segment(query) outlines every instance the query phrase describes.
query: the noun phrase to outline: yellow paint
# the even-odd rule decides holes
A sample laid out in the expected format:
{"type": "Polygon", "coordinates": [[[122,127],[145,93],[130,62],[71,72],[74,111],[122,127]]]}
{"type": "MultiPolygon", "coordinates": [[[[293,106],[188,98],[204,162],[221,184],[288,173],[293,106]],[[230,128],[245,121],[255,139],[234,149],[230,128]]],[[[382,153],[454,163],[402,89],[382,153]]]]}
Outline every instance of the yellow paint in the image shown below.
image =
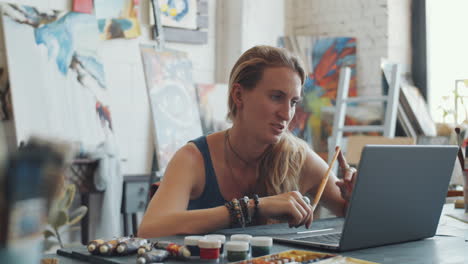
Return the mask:
{"type": "Polygon", "coordinates": [[[177,9],[173,8],[172,7],[169,11],[169,15],[172,16],[176,16],[177,14],[177,9]]]}

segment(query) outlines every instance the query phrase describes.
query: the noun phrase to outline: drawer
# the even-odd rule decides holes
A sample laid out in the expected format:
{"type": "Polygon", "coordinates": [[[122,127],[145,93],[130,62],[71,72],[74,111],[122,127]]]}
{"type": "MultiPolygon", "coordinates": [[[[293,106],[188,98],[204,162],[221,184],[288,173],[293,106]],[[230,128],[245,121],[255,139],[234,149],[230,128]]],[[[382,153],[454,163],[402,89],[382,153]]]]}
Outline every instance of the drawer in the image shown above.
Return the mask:
{"type": "Polygon", "coordinates": [[[145,211],[146,207],[147,200],[148,194],[148,182],[126,182],[124,189],[124,200],[123,213],[132,213],[145,211]]]}

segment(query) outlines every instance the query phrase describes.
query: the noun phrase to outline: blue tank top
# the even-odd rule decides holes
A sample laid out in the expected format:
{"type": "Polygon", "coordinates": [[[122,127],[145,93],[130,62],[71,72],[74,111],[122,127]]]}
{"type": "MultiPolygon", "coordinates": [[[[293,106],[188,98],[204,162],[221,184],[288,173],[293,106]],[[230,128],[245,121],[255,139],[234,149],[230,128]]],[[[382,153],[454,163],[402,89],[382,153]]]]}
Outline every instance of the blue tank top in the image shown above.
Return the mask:
{"type": "Polygon", "coordinates": [[[223,197],[220,191],[210,154],[207,141],[206,136],[202,136],[194,140],[190,141],[194,143],[202,154],[204,160],[205,174],[205,184],[204,189],[200,197],[196,199],[189,201],[188,210],[203,209],[211,208],[223,205],[227,202],[223,197]]]}

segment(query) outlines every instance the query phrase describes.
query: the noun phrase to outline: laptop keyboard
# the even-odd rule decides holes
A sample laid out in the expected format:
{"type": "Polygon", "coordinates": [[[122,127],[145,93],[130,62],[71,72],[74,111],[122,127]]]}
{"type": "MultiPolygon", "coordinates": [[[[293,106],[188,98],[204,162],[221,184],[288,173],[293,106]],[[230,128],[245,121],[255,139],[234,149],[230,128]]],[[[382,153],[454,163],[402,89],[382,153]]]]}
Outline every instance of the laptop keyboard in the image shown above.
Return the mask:
{"type": "Polygon", "coordinates": [[[314,236],[308,237],[297,238],[294,240],[306,241],[319,243],[328,244],[338,244],[340,240],[341,236],[341,233],[330,233],[332,234],[327,234],[314,236]]]}

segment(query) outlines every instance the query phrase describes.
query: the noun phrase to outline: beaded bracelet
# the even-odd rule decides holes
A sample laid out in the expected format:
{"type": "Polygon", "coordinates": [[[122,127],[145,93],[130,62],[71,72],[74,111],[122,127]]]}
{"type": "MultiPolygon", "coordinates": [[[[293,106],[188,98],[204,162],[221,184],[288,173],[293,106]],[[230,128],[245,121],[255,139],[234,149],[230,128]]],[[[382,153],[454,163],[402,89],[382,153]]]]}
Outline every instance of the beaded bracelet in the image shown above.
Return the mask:
{"type": "Polygon", "coordinates": [[[245,196],[243,198],[239,199],[239,200],[243,214],[245,219],[245,223],[248,224],[250,224],[252,222],[252,218],[249,212],[248,207],[249,197],[245,196]]]}
{"type": "Polygon", "coordinates": [[[241,227],[245,227],[245,218],[242,211],[239,200],[238,199],[234,199],[232,200],[234,207],[235,212],[236,210],[236,216],[238,225],[241,227]]]}
{"type": "Polygon", "coordinates": [[[256,219],[258,218],[259,204],[259,196],[256,194],[253,195],[254,205],[254,211],[253,218],[256,219]]]}
{"type": "Polygon", "coordinates": [[[234,205],[232,201],[228,202],[226,202],[225,205],[228,210],[230,217],[230,219],[231,227],[235,227],[237,222],[237,219],[236,215],[237,213],[235,209],[234,210],[234,205]]]}
{"type": "Polygon", "coordinates": [[[234,198],[232,201],[225,203],[225,205],[229,212],[230,217],[231,227],[244,227],[248,224],[250,224],[256,219],[258,215],[259,205],[259,196],[256,194],[253,195],[254,205],[254,212],[252,216],[250,213],[248,207],[249,197],[245,196],[243,198],[237,199],[234,198]]]}

